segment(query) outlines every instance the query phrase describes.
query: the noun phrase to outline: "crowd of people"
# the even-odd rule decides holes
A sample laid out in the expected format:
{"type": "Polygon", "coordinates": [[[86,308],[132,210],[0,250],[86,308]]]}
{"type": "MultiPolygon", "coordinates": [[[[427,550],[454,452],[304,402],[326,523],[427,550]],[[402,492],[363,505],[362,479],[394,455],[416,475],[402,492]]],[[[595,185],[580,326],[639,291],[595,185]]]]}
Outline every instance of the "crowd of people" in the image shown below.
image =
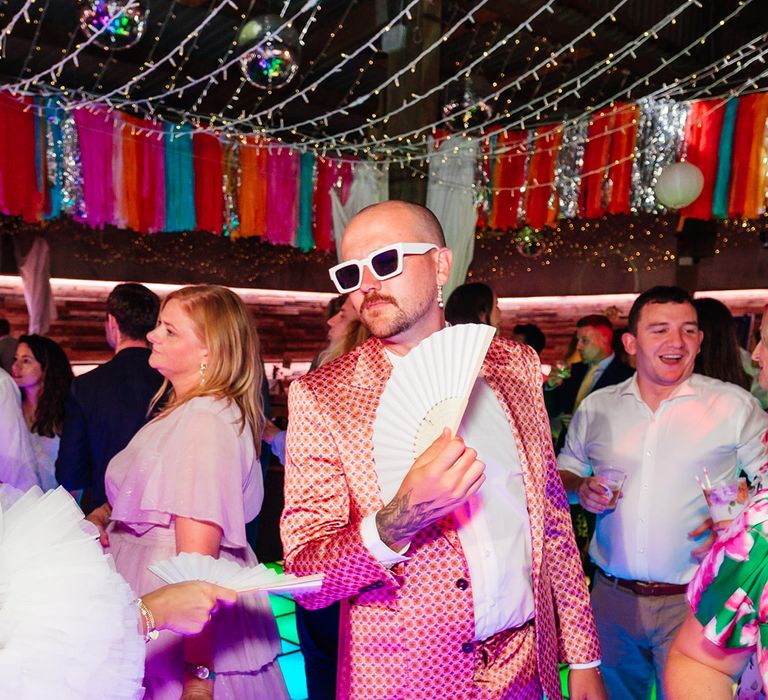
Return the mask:
{"type": "Polygon", "coordinates": [[[731,697],[742,672],[741,698],[768,685],[768,494],[768,415],[751,391],[768,390],[768,313],[748,364],[728,308],[713,299],[695,299],[678,287],[653,287],[637,297],[622,328],[612,310],[583,317],[575,325],[572,347],[546,377],[541,370],[544,333],[526,318],[492,341],[457,433],[444,432],[408,468],[393,498],[385,503],[372,445],[376,410],[389,377],[412,349],[449,324],[502,322],[497,296],[486,283],[468,283],[442,299],[453,261],[436,217],[422,206],[392,201],[366,208],[348,223],[331,277],[340,294],[328,314],[328,347],[319,353],[310,372],[290,385],[287,433],[265,418],[262,363],[254,320],[237,294],[212,284],[180,288],[161,300],[142,284],[118,284],[107,300],[105,334],[115,356],[98,368],[74,379],[63,348],[48,338],[28,334],[15,340],[0,318],[0,362],[12,348],[11,366],[0,370],[0,481],[20,489],[62,487],[71,493],[99,534],[101,544],[139,599],[135,615],[137,632],[147,640],[143,683],[147,700],[288,698],[278,663],[279,638],[266,594],[238,594],[199,582],[164,587],[146,566],[184,551],[251,565],[257,561],[245,534],[265,498],[260,452],[264,440],[285,468],[284,506],[280,526],[287,572],[325,575],[320,590],[297,597],[297,622],[311,700],[338,698],[473,699],[561,697],[560,668],[568,664],[569,697],[581,700],[661,698],[731,697]],[[730,518],[714,519],[710,507],[714,486],[749,482],[752,499],[730,518]]]}

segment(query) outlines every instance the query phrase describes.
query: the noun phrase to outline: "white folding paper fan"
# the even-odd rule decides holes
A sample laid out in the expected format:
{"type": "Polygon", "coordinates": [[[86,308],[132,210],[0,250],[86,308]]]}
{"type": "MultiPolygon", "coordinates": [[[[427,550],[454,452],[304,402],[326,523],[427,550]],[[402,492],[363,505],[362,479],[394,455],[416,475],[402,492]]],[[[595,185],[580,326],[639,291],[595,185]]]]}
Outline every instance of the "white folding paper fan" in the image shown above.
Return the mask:
{"type": "Polygon", "coordinates": [[[201,580],[227,587],[240,593],[257,590],[281,593],[309,593],[321,589],[323,574],[300,577],[276,572],[260,563],[253,567],[244,567],[233,561],[225,559],[216,559],[210,556],[197,553],[188,553],[184,552],[170,559],[152,563],[148,568],[166,583],[176,583],[193,580],[201,580]]]}
{"type": "Polygon", "coordinates": [[[412,463],[441,433],[445,426],[455,433],[461,421],[474,384],[496,329],[486,324],[461,324],[446,328],[430,336],[396,363],[382,395],[375,419],[373,439],[374,457],[384,502],[388,502],[395,494],[412,463]]]}

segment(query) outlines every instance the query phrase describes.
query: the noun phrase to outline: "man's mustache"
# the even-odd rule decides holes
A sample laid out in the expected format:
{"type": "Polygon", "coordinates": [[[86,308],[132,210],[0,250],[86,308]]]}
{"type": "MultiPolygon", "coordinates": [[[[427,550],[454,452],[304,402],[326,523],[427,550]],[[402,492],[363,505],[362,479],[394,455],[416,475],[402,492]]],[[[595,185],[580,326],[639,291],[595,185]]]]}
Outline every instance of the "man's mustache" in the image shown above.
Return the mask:
{"type": "Polygon", "coordinates": [[[361,313],[367,309],[369,305],[382,302],[389,303],[399,308],[397,303],[393,297],[387,296],[373,292],[365,297],[360,307],[360,311],[361,313]]]}

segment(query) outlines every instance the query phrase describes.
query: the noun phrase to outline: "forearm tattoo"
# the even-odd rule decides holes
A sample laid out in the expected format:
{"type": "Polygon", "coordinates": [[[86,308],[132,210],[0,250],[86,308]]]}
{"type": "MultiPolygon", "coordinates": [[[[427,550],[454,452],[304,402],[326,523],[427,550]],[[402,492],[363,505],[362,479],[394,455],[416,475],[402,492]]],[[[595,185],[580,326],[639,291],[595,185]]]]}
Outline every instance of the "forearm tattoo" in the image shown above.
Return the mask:
{"type": "Polygon", "coordinates": [[[390,547],[396,543],[409,540],[421,529],[435,521],[440,515],[440,509],[433,506],[434,500],[410,505],[411,492],[410,491],[394,499],[376,514],[376,522],[379,535],[383,543],[390,547]]]}

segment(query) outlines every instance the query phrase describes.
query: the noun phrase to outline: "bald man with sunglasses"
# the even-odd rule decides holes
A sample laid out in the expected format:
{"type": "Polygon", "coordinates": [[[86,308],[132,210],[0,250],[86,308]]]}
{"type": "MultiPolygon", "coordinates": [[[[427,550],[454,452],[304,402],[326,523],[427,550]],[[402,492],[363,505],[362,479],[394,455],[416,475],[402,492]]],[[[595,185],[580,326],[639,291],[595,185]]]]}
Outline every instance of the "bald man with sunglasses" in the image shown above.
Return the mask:
{"type": "Polygon", "coordinates": [[[342,262],[330,271],[338,291],[348,293],[372,339],[291,385],[284,510],[281,525],[287,569],[297,574],[325,573],[322,590],[299,599],[304,606],[317,609],[342,600],[337,698],[430,700],[445,699],[562,698],[557,661],[571,664],[570,698],[605,698],[598,669],[600,653],[588,595],[571,527],[567,501],[556,468],[540,386],[540,372],[537,354],[525,345],[499,339],[492,341],[457,437],[446,432],[414,462],[391,503],[383,503],[373,457],[372,434],[377,405],[394,364],[422,341],[445,326],[441,291],[450,274],[452,258],[435,215],[418,205],[392,201],[366,208],[350,221],[342,240],[342,262]]]}

